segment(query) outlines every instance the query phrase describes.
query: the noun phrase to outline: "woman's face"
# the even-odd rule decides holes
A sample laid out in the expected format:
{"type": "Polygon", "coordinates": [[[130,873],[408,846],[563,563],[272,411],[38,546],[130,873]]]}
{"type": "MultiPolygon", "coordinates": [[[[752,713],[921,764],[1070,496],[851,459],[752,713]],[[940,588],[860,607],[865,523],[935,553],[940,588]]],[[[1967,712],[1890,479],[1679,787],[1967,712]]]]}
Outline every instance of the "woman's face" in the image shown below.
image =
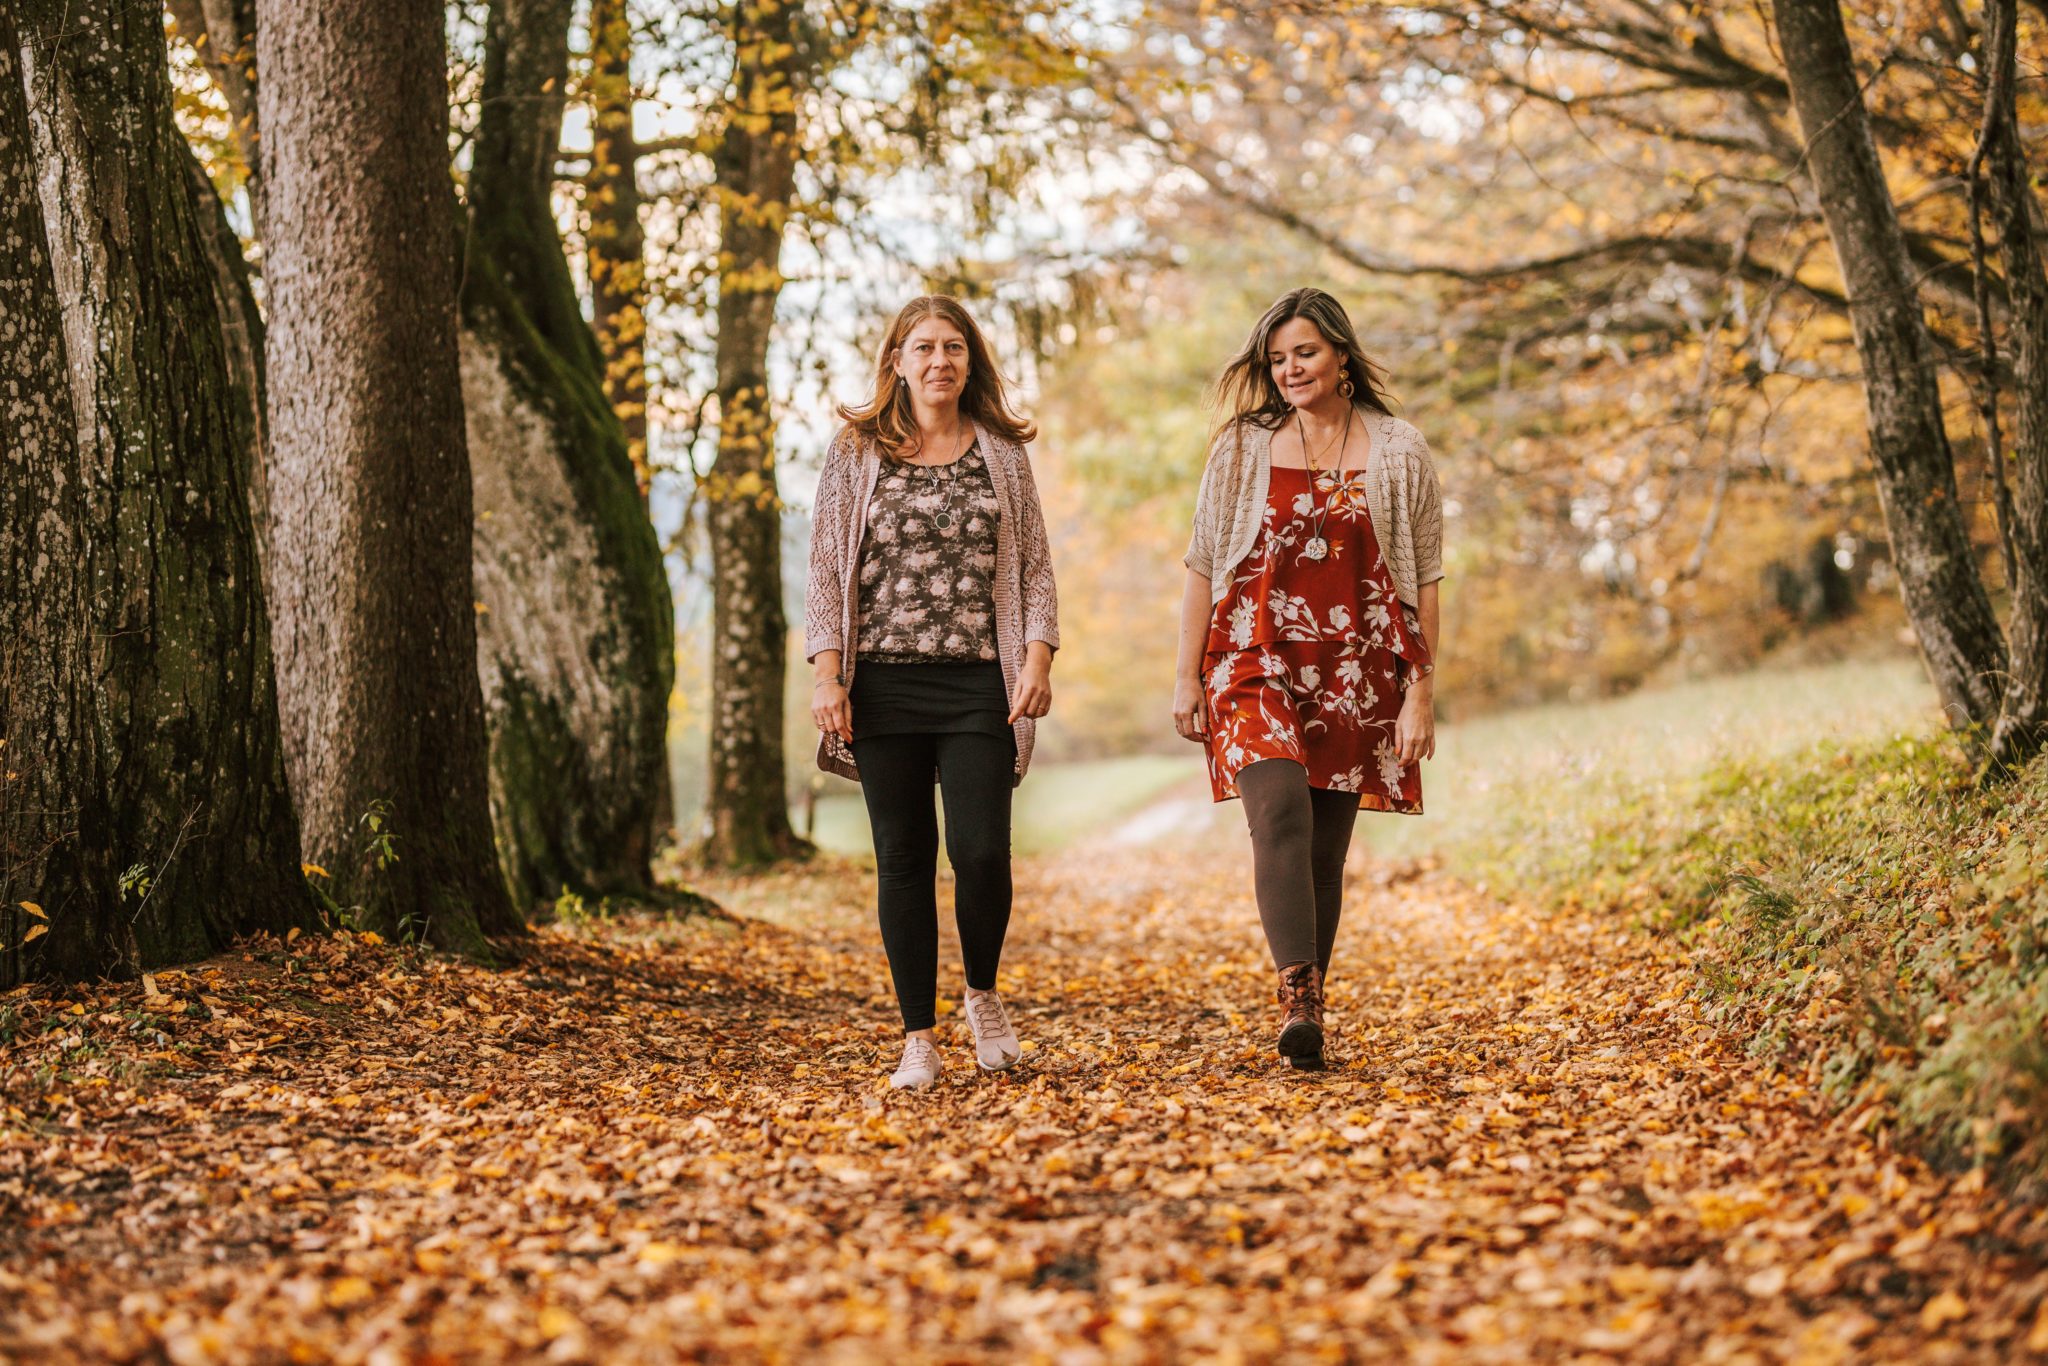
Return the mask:
{"type": "Polygon", "coordinates": [[[939,317],[926,317],[912,329],[899,349],[895,364],[896,373],[905,381],[913,397],[927,406],[940,407],[957,404],[969,374],[968,348],[965,337],[955,325],[939,317]]]}
{"type": "Polygon", "coordinates": [[[1267,357],[1272,378],[1287,402],[1295,408],[1312,407],[1338,392],[1343,373],[1343,356],[1308,318],[1293,318],[1277,327],[1268,339],[1267,357]]]}

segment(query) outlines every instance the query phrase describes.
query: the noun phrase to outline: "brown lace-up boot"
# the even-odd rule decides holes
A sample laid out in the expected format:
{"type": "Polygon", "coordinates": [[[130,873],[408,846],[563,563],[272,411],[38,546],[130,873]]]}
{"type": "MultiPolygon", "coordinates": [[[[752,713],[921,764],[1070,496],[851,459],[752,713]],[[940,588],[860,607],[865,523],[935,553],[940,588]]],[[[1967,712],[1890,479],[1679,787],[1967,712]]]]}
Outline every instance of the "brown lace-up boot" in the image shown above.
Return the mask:
{"type": "Polygon", "coordinates": [[[1283,1021],[1277,1049],[1298,1070],[1320,1070],[1323,1065],[1323,973],[1314,962],[1303,962],[1280,969],[1277,997],[1283,1011],[1283,1021]]]}

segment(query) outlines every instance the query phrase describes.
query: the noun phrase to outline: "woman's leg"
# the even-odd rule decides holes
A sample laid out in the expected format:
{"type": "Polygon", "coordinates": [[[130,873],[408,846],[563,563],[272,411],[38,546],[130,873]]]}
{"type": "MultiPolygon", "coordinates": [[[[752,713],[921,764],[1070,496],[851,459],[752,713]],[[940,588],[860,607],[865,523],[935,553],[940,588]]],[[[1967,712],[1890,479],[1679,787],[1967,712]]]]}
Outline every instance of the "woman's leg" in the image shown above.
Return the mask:
{"type": "Polygon", "coordinates": [[[1323,1051],[1321,973],[1317,958],[1317,920],[1313,862],[1314,808],[1304,766],[1291,760],[1267,758],[1240,771],[1237,781],[1252,836],[1256,900],[1278,974],[1277,996],[1283,1013],[1277,1048],[1297,1068],[1320,1069],[1323,1051]]]}
{"type": "Polygon", "coordinates": [[[863,738],[852,744],[870,820],[877,864],[877,899],[880,926],[906,1034],[933,1029],[938,938],[935,889],[938,834],[932,786],[937,738],[930,735],[902,734],[863,738]]]}
{"type": "Polygon", "coordinates": [[[1315,818],[1304,766],[1289,759],[1265,759],[1245,767],[1236,778],[1252,839],[1255,897],[1275,966],[1284,969],[1296,964],[1318,961],[1318,906],[1312,858],[1315,818]]]}
{"type": "Polygon", "coordinates": [[[1316,939],[1316,962],[1327,975],[1341,914],[1344,868],[1359,808],[1359,795],[1354,793],[1311,788],[1310,795],[1313,816],[1310,860],[1314,889],[1316,939]]]}
{"type": "Polygon", "coordinates": [[[977,992],[994,990],[1012,904],[1011,823],[1015,746],[1011,736],[965,733],[937,737],[937,763],[945,817],[945,847],[956,878],[956,916],[968,987],[977,992]]]}

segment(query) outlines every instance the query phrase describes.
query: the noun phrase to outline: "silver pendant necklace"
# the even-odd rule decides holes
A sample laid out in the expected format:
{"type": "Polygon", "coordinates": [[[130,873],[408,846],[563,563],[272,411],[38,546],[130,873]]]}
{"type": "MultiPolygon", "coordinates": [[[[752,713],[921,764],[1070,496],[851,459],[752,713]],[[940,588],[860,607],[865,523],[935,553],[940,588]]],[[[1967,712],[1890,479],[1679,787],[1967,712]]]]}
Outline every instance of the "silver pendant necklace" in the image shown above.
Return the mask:
{"type": "MultiPolygon", "coordinates": [[[[1318,475],[1303,422],[1297,410],[1297,426],[1302,445],[1304,461],[1309,474],[1310,494],[1314,520],[1310,535],[1301,552],[1302,557],[1311,562],[1320,562],[1329,555],[1329,545],[1322,532],[1328,506],[1318,496],[1318,475]]],[[[1344,457],[1347,452],[1351,418],[1348,412],[1334,473],[1340,483],[1344,457]]]]}
{"type": "Polygon", "coordinates": [[[959,461],[964,458],[972,444],[972,434],[970,430],[962,433],[967,439],[951,460],[942,464],[916,465],[932,493],[943,497],[944,505],[931,516],[932,526],[941,533],[950,533],[958,523],[959,461]]]}

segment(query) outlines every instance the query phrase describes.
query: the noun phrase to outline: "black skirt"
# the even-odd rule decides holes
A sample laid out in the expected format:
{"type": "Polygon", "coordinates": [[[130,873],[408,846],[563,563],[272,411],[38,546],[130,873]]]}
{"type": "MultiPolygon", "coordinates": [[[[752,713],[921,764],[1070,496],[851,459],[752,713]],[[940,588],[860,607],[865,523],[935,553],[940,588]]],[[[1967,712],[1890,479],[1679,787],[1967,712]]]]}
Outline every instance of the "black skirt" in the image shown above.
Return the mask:
{"type": "Polygon", "coordinates": [[[994,661],[906,663],[856,660],[850,694],[854,740],[883,735],[973,733],[1009,736],[1013,733],[1007,719],[1010,707],[1001,667],[994,661]]]}

